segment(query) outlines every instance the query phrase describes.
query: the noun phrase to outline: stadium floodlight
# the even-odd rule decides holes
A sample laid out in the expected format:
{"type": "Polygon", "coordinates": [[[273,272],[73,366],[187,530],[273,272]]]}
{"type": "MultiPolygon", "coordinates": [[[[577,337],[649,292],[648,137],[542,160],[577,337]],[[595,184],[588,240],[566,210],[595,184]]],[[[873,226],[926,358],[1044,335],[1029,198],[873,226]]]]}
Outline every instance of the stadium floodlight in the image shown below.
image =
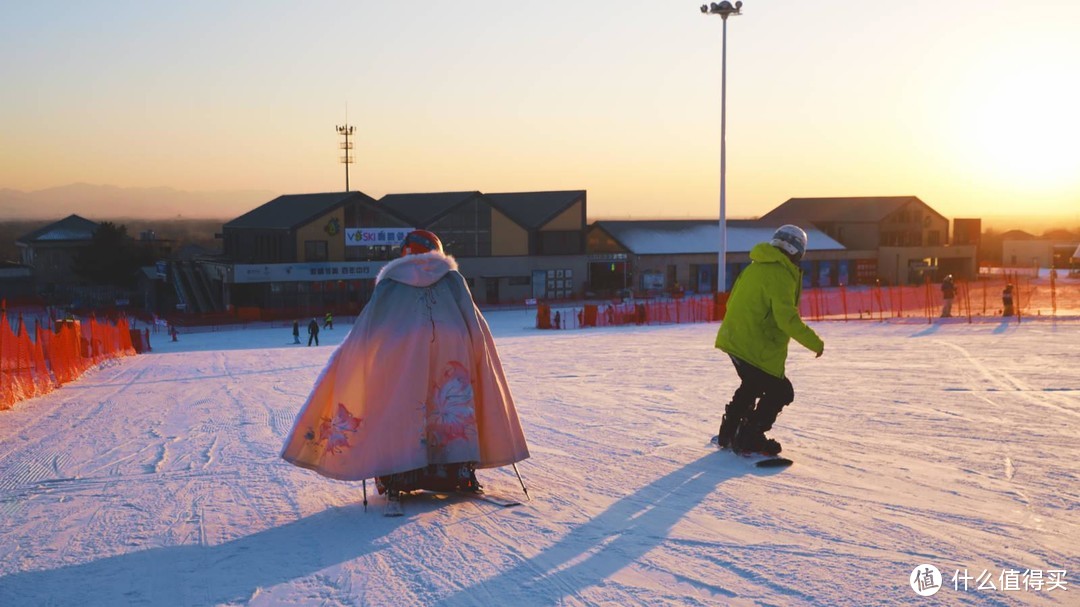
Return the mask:
{"type": "Polygon", "coordinates": [[[721,16],[723,22],[722,45],[721,129],[720,188],[720,211],[719,224],[720,236],[718,260],[717,287],[717,292],[726,292],[726,254],[727,246],[726,223],[726,56],[726,25],[728,16],[741,15],[742,2],[738,1],[733,4],[727,1],[701,6],[701,13],[706,14],[712,14],[721,16]]]}

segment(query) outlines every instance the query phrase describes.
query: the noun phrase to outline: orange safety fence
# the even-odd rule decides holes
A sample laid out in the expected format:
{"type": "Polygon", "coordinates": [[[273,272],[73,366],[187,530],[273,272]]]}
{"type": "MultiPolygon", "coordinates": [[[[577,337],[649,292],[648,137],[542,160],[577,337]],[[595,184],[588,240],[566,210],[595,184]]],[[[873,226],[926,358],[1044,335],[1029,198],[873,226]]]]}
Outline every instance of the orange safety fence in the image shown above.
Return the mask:
{"type": "Polygon", "coordinates": [[[727,297],[723,294],[715,295],[690,296],[671,300],[649,300],[604,304],[586,304],[582,307],[553,309],[550,305],[542,303],[537,306],[537,329],[573,329],[587,327],[600,327],[628,325],[674,324],[711,322],[721,317],[727,297]]]}
{"type": "Polygon", "coordinates": [[[114,324],[93,319],[82,321],[70,319],[51,322],[44,326],[38,321],[34,321],[33,339],[20,314],[17,321],[17,330],[13,328],[6,313],[0,313],[0,410],[8,409],[17,402],[45,394],[64,384],[77,379],[88,369],[106,360],[134,355],[136,351],[126,319],[121,318],[114,324]]]}
{"type": "MultiPolygon", "coordinates": [[[[958,280],[950,316],[973,322],[1002,321],[1004,310],[1002,298],[1005,285],[1013,285],[1013,312],[1008,319],[1019,322],[1028,317],[1080,318],[1080,279],[1061,280],[1054,274],[1042,279],[1021,274],[1006,274],[972,281],[958,280]]],[[[943,298],[940,283],[927,282],[921,285],[836,287],[803,289],[800,303],[800,315],[807,321],[913,319],[929,323],[942,316],[943,298]]],[[[723,318],[727,294],[686,296],[681,299],[586,304],[582,307],[562,307],[541,303],[537,307],[536,327],[540,329],[572,329],[594,327],[712,322],[723,318]]]]}
{"type": "MultiPolygon", "coordinates": [[[[990,280],[957,281],[951,316],[964,318],[971,322],[984,322],[989,319],[1000,320],[1004,315],[1003,292],[1007,284],[1013,285],[1013,316],[1018,322],[1027,317],[1080,317],[1080,281],[1063,282],[1051,273],[1050,279],[1036,279],[1019,275],[996,277],[990,280]]],[[[839,287],[804,291],[799,313],[807,320],[884,320],[888,318],[925,319],[928,323],[942,315],[944,299],[939,284],[928,282],[922,285],[839,287]]]]}

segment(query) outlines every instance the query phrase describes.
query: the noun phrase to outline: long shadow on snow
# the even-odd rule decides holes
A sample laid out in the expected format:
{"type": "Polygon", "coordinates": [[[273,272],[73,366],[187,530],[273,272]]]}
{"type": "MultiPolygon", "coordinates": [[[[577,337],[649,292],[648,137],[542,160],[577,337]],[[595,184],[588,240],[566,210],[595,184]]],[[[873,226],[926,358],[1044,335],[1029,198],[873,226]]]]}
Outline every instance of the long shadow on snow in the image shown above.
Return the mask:
{"type": "Polygon", "coordinates": [[[104,558],[87,563],[48,570],[16,573],[0,578],[0,603],[7,605],[109,605],[144,604],[167,606],[207,605],[249,601],[257,589],[269,587],[310,575],[322,569],[358,558],[381,549],[375,541],[397,526],[373,525],[370,511],[365,517],[360,504],[326,510],[300,520],[214,546],[187,545],[155,548],[104,558]]]}
{"type": "MultiPolygon", "coordinates": [[[[729,453],[714,452],[695,460],[617,501],[601,514],[569,532],[564,538],[535,556],[506,571],[462,589],[434,604],[444,607],[483,604],[480,598],[495,593],[504,605],[561,604],[562,600],[588,588],[602,585],[605,579],[638,560],[666,540],[673,526],[725,481],[751,473],[759,475],[774,474],[777,470],[764,471],[754,468],[752,463],[736,461],[729,453]]],[[[721,587],[709,585],[706,590],[729,598],[736,594],[721,587]]],[[[686,580],[697,586],[702,582],[686,580]]]]}

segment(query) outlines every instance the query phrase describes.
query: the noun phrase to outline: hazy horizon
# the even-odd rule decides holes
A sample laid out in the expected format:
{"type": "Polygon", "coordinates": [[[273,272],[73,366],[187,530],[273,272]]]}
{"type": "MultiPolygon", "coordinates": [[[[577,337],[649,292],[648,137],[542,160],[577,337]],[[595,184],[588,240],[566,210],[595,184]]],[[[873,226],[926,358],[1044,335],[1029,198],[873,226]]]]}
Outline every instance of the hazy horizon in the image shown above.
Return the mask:
{"type": "MultiPolygon", "coordinates": [[[[212,220],[231,220],[280,195],[268,192],[248,191],[188,192],[165,186],[150,188],[121,188],[117,186],[79,183],[30,192],[23,192],[0,187],[0,221],[26,222],[58,220],[71,214],[77,214],[91,220],[121,222],[125,220],[149,221],[158,220],[168,221],[179,220],[201,221],[212,220]],[[91,191],[96,199],[107,193],[122,196],[106,208],[86,210],[86,201],[75,200],[71,201],[33,199],[33,212],[12,213],[5,195],[12,192],[31,197],[56,192],[67,193],[91,191]],[[176,204],[186,205],[178,214],[175,208],[162,211],[160,207],[146,208],[146,202],[140,196],[155,193],[168,193],[176,204]],[[192,205],[192,200],[208,201],[217,212],[202,211],[192,205]],[[231,200],[231,204],[223,204],[222,200],[231,200]],[[133,211],[133,207],[141,207],[142,211],[133,211]]],[[[1019,229],[1038,235],[1048,230],[1063,229],[1080,233],[1080,214],[1041,215],[1029,214],[1025,215],[990,215],[981,217],[983,228],[1001,231],[1019,229]]],[[[645,211],[633,214],[596,213],[590,203],[587,220],[591,222],[605,220],[717,219],[719,214],[676,215],[645,211]]],[[[761,215],[735,215],[728,213],[728,220],[757,219],[761,215]]],[[[785,201],[779,199],[774,207],[785,201]]],[[[961,217],[947,217],[951,220],[961,217]]]]}
{"type": "MultiPolygon", "coordinates": [[[[722,19],[699,13],[700,1],[628,0],[617,5],[560,0],[532,4],[479,1],[425,4],[315,1],[299,4],[190,2],[126,4],[89,0],[57,9],[48,3],[6,5],[1,23],[0,104],[0,187],[27,192],[81,182],[131,188],[168,187],[190,192],[263,191],[278,193],[344,191],[337,125],[354,126],[350,187],[378,198],[388,193],[478,190],[486,192],[585,189],[595,216],[705,216],[718,214],[722,19]]],[[[948,217],[1071,214],[1080,209],[1080,117],[1074,106],[1080,94],[1080,39],[1075,33],[1080,4],[1037,0],[1018,5],[1000,0],[889,3],[843,1],[746,0],[741,15],[727,19],[727,214],[732,217],[759,216],[790,197],[917,196],[948,217]]]]}

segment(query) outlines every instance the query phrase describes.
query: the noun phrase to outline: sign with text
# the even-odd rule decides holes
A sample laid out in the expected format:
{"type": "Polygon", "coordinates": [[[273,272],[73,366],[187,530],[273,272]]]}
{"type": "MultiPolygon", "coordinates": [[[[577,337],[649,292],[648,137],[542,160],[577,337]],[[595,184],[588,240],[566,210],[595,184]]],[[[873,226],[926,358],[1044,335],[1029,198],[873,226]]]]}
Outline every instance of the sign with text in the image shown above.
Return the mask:
{"type": "Polygon", "coordinates": [[[406,237],[414,229],[409,227],[399,227],[395,228],[345,228],[345,236],[346,246],[400,246],[406,237]]]}
{"type": "Polygon", "coordinates": [[[374,279],[386,262],[335,262],[280,264],[238,264],[233,266],[233,283],[287,282],[310,282],[336,280],[374,279]]]}

